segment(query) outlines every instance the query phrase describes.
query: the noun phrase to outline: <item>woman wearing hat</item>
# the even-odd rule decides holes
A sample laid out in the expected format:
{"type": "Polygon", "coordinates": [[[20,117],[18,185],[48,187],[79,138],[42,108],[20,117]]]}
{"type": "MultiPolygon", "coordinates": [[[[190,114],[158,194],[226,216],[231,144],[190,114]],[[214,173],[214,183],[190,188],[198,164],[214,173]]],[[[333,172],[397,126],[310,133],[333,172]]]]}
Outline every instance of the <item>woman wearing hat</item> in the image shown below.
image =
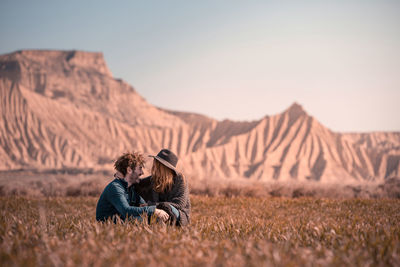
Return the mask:
{"type": "Polygon", "coordinates": [[[154,158],[150,176],[141,180],[137,187],[140,194],[150,204],[156,203],[156,207],[165,211],[170,215],[170,224],[183,226],[190,223],[190,204],[188,183],[183,174],[177,171],[176,167],[178,160],[177,156],[174,153],[167,149],[163,149],[155,156],[150,156],[154,158]]]}

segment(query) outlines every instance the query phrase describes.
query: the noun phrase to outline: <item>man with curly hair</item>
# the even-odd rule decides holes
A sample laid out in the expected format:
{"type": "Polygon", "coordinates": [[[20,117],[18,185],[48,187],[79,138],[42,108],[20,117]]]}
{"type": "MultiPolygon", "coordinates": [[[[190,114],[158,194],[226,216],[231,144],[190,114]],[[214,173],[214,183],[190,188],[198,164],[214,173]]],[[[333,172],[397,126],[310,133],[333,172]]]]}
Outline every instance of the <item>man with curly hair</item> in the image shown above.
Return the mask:
{"type": "Polygon", "coordinates": [[[134,184],[139,183],[139,178],[143,173],[144,159],[143,155],[136,152],[131,153],[126,153],[121,156],[115,161],[114,166],[115,170],[117,171],[112,182],[108,184],[102,193],[98,201],[96,209],[96,221],[105,221],[110,218],[115,222],[117,217],[118,217],[124,221],[127,219],[136,220],[141,220],[142,215],[154,216],[163,221],[168,221],[169,216],[166,212],[153,206],[139,206],[146,203],[134,190],[134,184]]]}

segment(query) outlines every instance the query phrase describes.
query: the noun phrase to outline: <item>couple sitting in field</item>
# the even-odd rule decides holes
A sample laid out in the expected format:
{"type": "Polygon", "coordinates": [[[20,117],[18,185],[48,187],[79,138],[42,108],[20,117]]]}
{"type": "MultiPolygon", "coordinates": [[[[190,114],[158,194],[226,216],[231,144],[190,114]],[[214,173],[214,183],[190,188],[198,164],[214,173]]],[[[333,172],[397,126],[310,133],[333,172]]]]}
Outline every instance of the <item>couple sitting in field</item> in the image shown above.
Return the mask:
{"type": "Polygon", "coordinates": [[[118,217],[123,220],[142,220],[143,215],[153,216],[158,220],[174,225],[182,226],[187,225],[190,221],[190,205],[188,184],[184,176],[176,170],[176,166],[178,159],[174,153],[167,149],[163,149],[155,156],[150,156],[154,158],[150,176],[143,179],[139,179],[143,172],[145,160],[142,154],[136,153],[128,153],[124,154],[117,159],[114,165],[116,172],[114,175],[114,180],[106,186],[98,201],[96,209],[96,221],[105,221],[110,218],[115,222],[118,217]]]}

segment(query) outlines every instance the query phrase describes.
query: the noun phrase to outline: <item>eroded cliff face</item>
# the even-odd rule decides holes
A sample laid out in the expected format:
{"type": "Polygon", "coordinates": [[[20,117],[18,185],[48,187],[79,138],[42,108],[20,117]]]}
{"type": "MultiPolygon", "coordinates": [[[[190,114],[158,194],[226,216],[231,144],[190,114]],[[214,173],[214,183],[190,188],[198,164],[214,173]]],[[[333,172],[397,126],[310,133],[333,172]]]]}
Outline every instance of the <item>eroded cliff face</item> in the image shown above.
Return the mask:
{"type": "Polygon", "coordinates": [[[199,114],[162,110],[151,105],[136,92],[134,88],[122,80],[114,79],[105,62],[101,53],[74,51],[41,51],[29,50],[0,56],[0,98],[2,119],[0,123],[0,169],[37,168],[111,168],[112,160],[124,151],[133,150],[153,154],[165,147],[175,151],[181,159],[179,165],[189,177],[210,179],[243,178],[266,180],[306,180],[321,181],[382,180],[386,178],[400,176],[400,133],[343,134],[332,132],[306,113],[302,107],[295,103],[282,113],[250,122],[218,121],[199,114]]]}

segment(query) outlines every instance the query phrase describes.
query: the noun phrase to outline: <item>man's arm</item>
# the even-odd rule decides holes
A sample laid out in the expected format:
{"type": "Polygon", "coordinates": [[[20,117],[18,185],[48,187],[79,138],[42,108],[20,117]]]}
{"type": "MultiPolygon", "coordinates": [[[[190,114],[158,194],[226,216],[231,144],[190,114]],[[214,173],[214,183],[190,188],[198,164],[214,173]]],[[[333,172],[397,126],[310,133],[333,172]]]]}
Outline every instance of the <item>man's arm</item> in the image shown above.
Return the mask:
{"type": "Polygon", "coordinates": [[[155,206],[138,207],[130,206],[124,194],[125,193],[123,188],[115,185],[114,185],[109,188],[110,189],[107,193],[107,198],[122,216],[124,219],[126,215],[127,216],[129,217],[131,216],[136,218],[141,216],[142,214],[146,213],[150,216],[153,215],[153,214],[155,210],[155,206]]]}

